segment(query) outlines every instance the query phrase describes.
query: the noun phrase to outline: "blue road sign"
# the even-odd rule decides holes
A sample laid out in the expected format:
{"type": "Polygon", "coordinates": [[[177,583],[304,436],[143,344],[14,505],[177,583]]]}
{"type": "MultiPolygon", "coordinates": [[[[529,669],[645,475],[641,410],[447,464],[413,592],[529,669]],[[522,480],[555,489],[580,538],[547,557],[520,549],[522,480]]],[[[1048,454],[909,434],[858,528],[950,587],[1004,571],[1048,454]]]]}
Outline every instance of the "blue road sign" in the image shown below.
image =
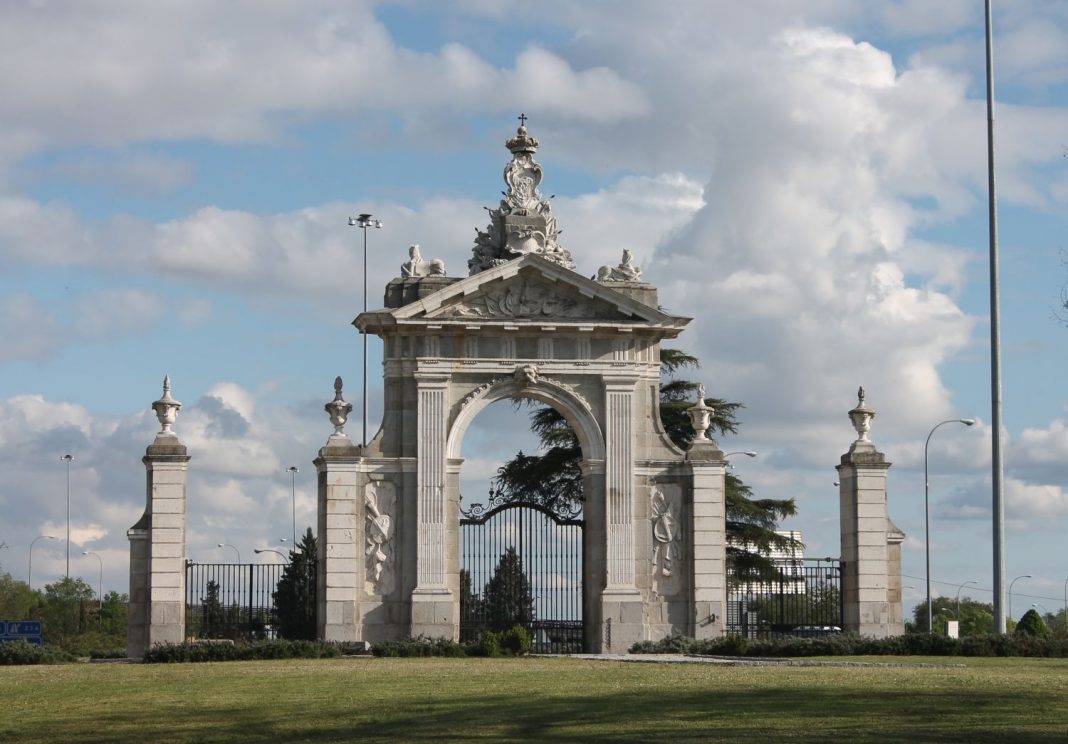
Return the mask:
{"type": "Polygon", "coordinates": [[[0,642],[4,642],[22,640],[34,645],[40,645],[42,641],[41,635],[42,631],[42,625],[40,621],[0,621],[0,642]]]}

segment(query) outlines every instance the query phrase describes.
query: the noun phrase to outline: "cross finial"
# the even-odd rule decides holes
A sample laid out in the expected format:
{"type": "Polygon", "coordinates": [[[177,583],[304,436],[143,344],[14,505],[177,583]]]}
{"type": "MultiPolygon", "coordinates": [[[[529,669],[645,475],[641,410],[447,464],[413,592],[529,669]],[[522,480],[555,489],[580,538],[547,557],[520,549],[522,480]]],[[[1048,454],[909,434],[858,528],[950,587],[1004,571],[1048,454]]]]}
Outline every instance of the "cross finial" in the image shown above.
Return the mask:
{"type": "Polygon", "coordinates": [[[528,117],[526,117],[525,113],[521,113],[519,117],[517,117],[521,124],[521,126],[525,127],[525,123],[528,117]]]}

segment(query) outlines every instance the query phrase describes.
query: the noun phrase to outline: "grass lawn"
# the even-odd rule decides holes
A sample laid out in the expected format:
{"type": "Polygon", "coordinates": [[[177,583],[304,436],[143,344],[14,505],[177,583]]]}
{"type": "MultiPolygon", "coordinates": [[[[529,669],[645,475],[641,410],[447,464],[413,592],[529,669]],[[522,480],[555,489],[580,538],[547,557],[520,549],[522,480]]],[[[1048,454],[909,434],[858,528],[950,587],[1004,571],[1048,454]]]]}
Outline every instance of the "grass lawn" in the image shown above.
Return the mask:
{"type": "Polygon", "coordinates": [[[822,667],[733,667],[686,664],[642,664],[551,658],[503,659],[370,659],[366,658],[175,665],[71,665],[0,668],[0,741],[81,742],[128,741],[594,741],[744,741],[750,744],[767,741],[1017,741],[1068,742],[1068,660],[1020,659],[900,659],[904,666],[822,667]],[[917,662],[962,665],[936,668],[916,666],[917,662]]]}

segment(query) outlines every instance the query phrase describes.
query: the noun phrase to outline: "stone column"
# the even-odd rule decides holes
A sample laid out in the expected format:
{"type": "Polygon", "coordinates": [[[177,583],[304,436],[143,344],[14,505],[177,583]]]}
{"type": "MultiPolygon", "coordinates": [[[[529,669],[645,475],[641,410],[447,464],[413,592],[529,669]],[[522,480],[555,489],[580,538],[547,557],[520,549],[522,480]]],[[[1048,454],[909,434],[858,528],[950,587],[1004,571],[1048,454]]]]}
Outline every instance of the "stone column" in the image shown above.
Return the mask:
{"type": "Polygon", "coordinates": [[[146,468],[146,509],[141,518],[127,533],[130,544],[130,605],[128,619],[127,657],[140,658],[149,647],[161,643],[182,643],[185,639],[185,544],[188,453],[186,448],[171,430],[181,404],[172,398],[169,377],[164,377],[163,396],[152,405],[162,426],[142,460],[146,468]]]}
{"type": "Polygon", "coordinates": [[[440,374],[416,373],[418,402],[417,407],[417,532],[416,587],[412,593],[411,636],[457,638],[459,629],[454,596],[447,583],[446,502],[446,429],[448,413],[448,377],[440,374]]]}
{"type": "Polygon", "coordinates": [[[361,451],[342,430],[353,405],[344,401],[342,394],[342,381],[339,376],[335,381],[335,399],[325,406],[335,429],[315,461],[318,483],[317,525],[318,529],[317,606],[318,637],[327,641],[359,641],[360,632],[357,602],[361,563],[357,545],[362,545],[362,505],[359,500],[361,472],[360,465],[361,451]]]}
{"type": "Polygon", "coordinates": [[[725,476],[726,470],[722,452],[705,434],[710,424],[713,409],[706,406],[703,384],[699,389],[697,404],[688,410],[696,435],[687,454],[692,476],[692,526],[691,539],[692,553],[693,601],[691,622],[692,636],[699,639],[722,636],[725,630],[727,593],[726,578],[725,476]]]}
{"type": "Polygon", "coordinates": [[[837,466],[840,488],[840,524],[844,631],[871,637],[888,637],[895,626],[889,600],[889,571],[887,493],[887,474],[890,464],[869,439],[868,434],[875,411],[864,404],[864,388],[860,388],[858,406],[848,413],[859,435],[837,466]]]}
{"type": "Polygon", "coordinates": [[[607,540],[607,585],[602,594],[602,647],[604,653],[625,653],[632,644],[645,638],[645,613],[641,593],[635,584],[634,481],[634,394],[637,378],[610,378],[605,381],[605,438],[606,442],[605,489],[607,540]]]}

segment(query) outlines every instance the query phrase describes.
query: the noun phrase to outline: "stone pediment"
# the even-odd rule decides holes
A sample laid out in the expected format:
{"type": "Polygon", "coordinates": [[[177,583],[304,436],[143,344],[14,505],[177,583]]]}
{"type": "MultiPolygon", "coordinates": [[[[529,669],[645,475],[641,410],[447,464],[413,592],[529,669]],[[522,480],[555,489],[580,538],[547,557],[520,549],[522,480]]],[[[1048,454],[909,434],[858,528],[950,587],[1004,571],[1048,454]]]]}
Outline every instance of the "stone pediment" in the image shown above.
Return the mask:
{"type": "Polygon", "coordinates": [[[460,321],[527,321],[574,323],[581,322],[668,325],[682,325],[688,320],[667,314],[657,308],[651,307],[620,292],[534,255],[528,255],[453,283],[422,299],[389,312],[397,322],[423,320],[460,321]]]}

